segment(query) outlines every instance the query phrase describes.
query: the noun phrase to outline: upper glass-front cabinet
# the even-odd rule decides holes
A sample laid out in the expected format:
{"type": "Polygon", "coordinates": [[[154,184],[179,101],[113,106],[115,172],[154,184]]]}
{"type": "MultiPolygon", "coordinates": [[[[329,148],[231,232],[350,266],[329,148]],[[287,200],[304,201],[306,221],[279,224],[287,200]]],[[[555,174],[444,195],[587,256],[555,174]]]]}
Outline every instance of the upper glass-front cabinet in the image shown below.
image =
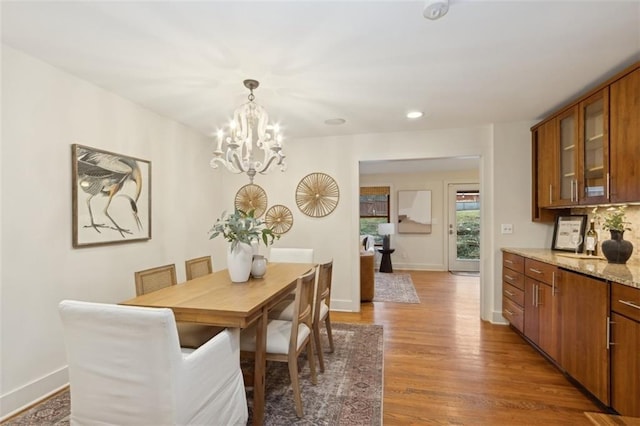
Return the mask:
{"type": "Polygon", "coordinates": [[[560,150],[559,155],[559,197],[553,197],[564,205],[577,202],[578,194],[577,188],[578,182],[577,174],[578,156],[578,108],[573,108],[558,117],[559,147],[560,150]]]}
{"type": "Polygon", "coordinates": [[[608,88],[601,91],[580,103],[581,127],[582,156],[581,160],[582,170],[582,196],[580,201],[585,203],[607,201],[609,197],[609,184],[608,149],[609,145],[608,134],[608,88]]]}

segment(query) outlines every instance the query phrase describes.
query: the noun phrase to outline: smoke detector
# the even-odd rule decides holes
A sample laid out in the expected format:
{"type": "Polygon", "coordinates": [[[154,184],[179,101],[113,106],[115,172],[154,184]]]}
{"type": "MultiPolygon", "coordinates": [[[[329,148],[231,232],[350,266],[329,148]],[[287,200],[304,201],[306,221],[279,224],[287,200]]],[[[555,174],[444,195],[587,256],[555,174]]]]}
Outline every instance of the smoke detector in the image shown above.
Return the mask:
{"type": "Polygon", "coordinates": [[[432,20],[436,20],[442,17],[448,12],[449,8],[449,0],[427,0],[423,12],[423,16],[428,19],[432,20]]]}

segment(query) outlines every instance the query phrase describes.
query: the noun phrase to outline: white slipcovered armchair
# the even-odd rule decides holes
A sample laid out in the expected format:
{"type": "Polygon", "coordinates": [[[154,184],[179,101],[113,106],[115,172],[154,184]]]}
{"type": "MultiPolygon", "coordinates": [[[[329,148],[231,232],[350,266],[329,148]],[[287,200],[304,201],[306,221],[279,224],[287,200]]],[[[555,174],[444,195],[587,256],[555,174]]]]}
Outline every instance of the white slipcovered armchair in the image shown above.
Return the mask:
{"type": "Polygon", "coordinates": [[[101,424],[122,425],[245,425],[248,415],[245,391],[239,362],[239,329],[226,329],[195,350],[180,348],[174,316],[172,310],[124,306],[65,300],[60,303],[59,309],[63,324],[68,361],[71,398],[71,425],[101,424]]]}

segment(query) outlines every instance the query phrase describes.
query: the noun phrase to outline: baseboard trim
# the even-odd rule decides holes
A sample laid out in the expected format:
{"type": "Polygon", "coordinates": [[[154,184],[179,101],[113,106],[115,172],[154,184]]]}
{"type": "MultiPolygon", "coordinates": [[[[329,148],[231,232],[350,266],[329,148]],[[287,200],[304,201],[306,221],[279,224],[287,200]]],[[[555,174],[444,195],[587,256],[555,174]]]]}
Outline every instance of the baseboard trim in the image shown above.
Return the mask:
{"type": "Polygon", "coordinates": [[[68,368],[65,366],[25,385],[0,396],[0,423],[13,416],[56,393],[68,385],[68,368]]]}
{"type": "Polygon", "coordinates": [[[492,315],[490,322],[493,324],[500,325],[509,325],[509,322],[505,320],[503,316],[501,311],[494,311],[493,310],[492,315]]]}

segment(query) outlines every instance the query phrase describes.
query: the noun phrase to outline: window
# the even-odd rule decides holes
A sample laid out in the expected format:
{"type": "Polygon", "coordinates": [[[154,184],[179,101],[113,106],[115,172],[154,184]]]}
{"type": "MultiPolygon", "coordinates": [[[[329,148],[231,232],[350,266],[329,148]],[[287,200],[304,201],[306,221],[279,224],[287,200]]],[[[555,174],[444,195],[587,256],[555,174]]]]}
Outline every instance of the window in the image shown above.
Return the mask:
{"type": "Polygon", "coordinates": [[[371,235],[375,236],[376,245],[382,245],[382,237],[378,235],[377,231],[379,223],[390,223],[390,187],[360,187],[360,235],[371,235]]]}

